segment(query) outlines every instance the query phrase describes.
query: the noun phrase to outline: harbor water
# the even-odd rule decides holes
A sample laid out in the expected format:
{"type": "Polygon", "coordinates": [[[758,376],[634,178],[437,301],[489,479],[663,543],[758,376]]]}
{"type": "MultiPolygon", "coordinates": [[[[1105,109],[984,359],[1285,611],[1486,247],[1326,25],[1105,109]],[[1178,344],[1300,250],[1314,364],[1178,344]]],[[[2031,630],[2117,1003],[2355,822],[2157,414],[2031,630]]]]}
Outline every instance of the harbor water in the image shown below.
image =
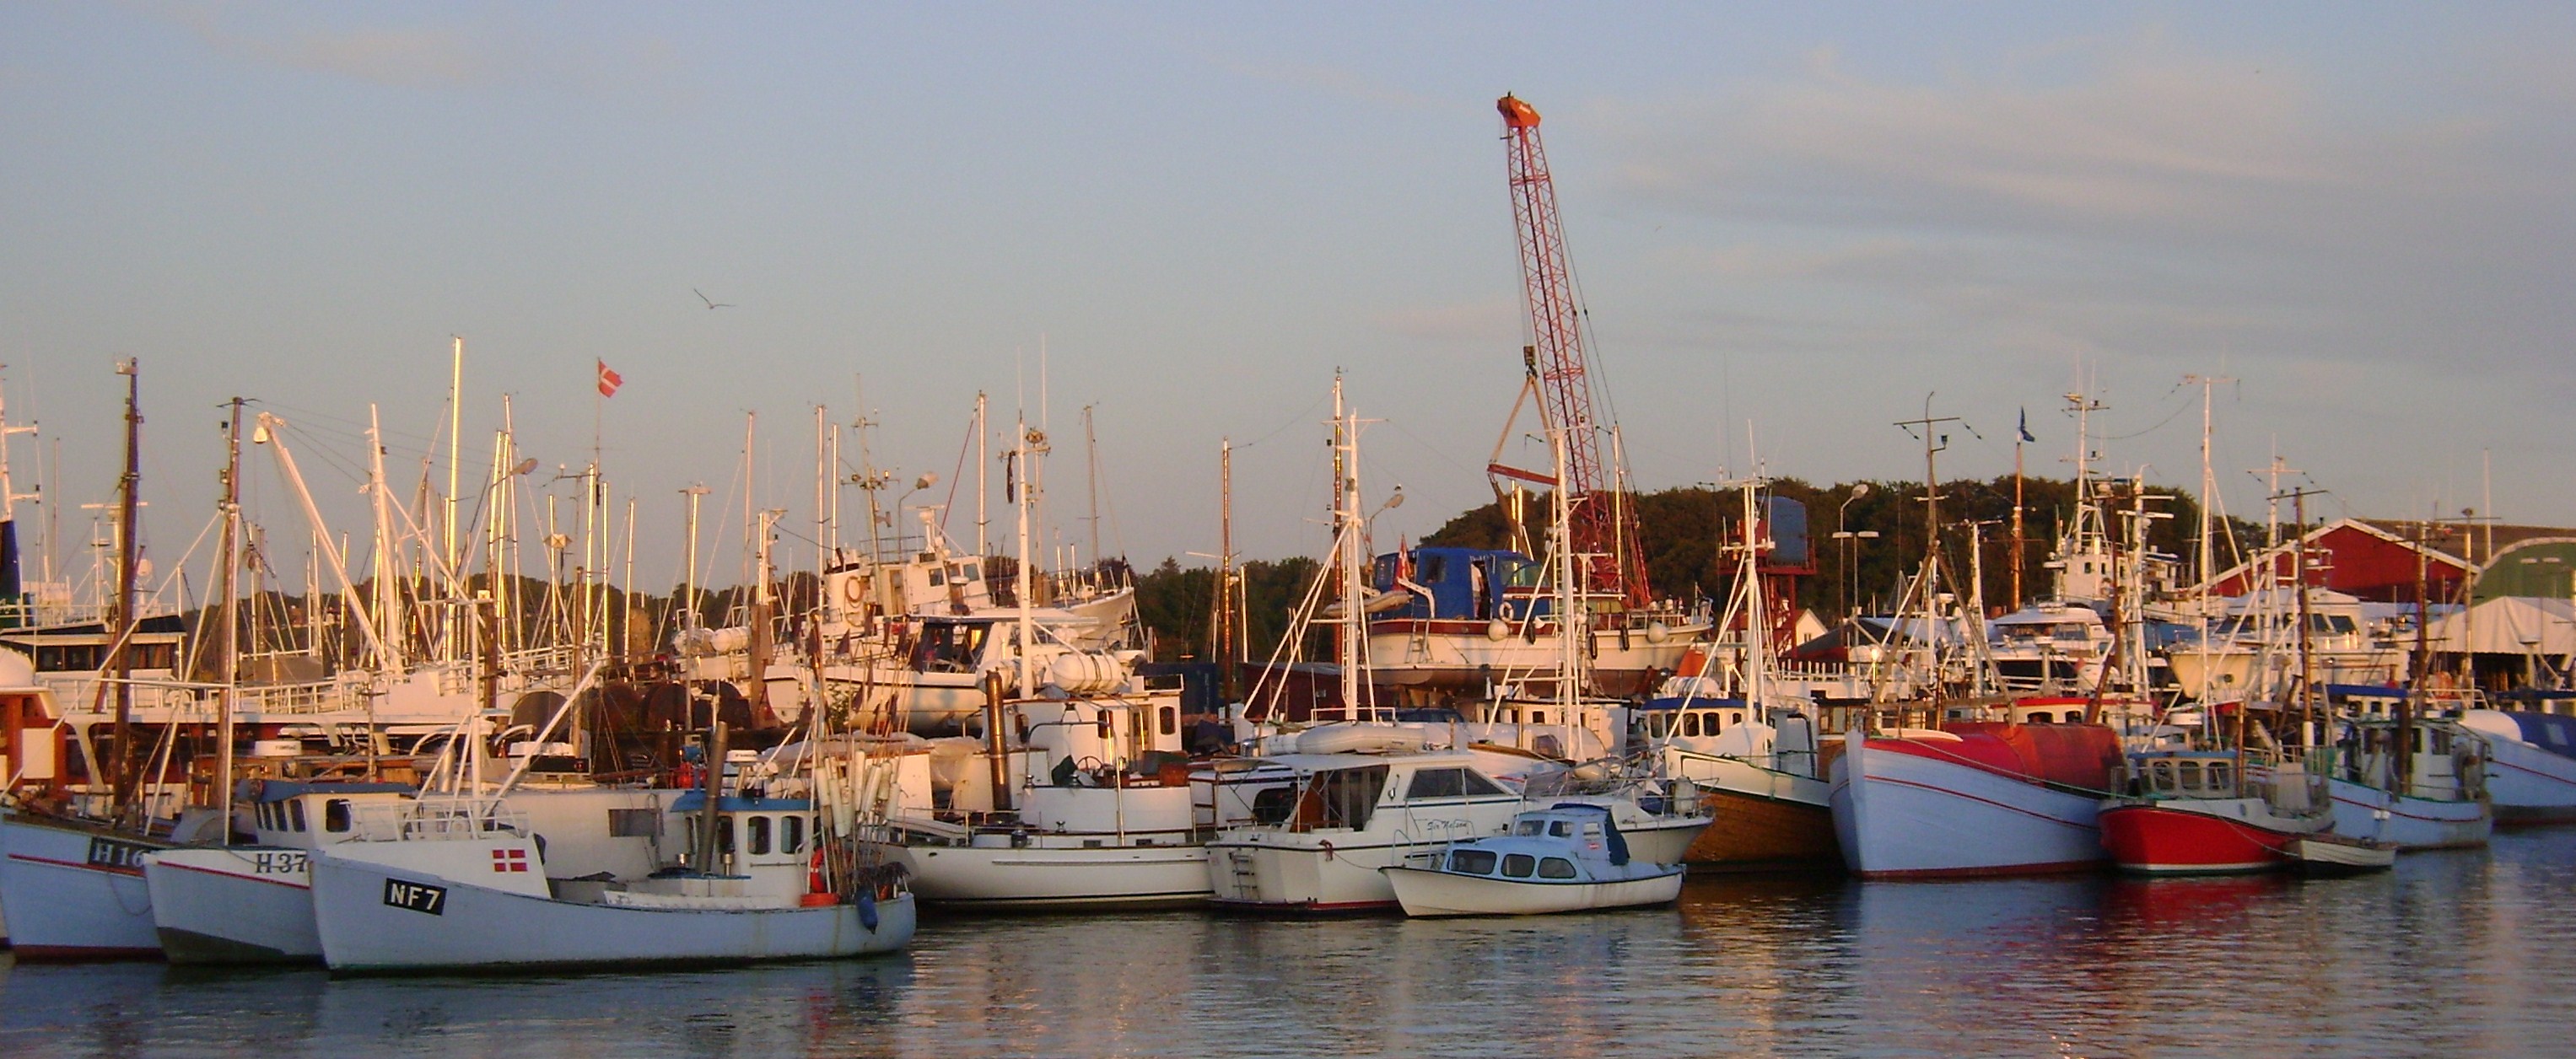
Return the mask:
{"type": "Polygon", "coordinates": [[[62,1056],[726,1056],[817,1055],[1772,1054],[2568,1054],[2576,1005],[2576,829],[2499,834],[2490,850],[2406,854],[2392,873],[2346,879],[2240,878],[2155,881],[2092,877],[1962,883],[1877,883],[1782,877],[1694,879],[1676,907],[1597,915],[1440,921],[1243,919],[1184,912],[1097,917],[927,919],[909,953],[871,960],[701,972],[537,977],[335,978],[319,970],[224,971],[139,964],[9,965],[0,981],[0,1054],[62,1056]]]}

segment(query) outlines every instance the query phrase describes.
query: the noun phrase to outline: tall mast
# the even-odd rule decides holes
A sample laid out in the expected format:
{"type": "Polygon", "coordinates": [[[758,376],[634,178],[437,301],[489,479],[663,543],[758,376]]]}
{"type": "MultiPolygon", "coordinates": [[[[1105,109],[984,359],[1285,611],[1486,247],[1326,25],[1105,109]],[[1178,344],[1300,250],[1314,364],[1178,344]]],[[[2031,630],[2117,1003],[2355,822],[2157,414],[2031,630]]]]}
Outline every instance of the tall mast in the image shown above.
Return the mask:
{"type": "MultiPolygon", "coordinates": [[[[463,344],[462,336],[452,336],[453,344],[448,433],[450,448],[447,464],[448,478],[443,507],[441,560],[455,583],[450,586],[451,594],[462,597],[464,556],[460,548],[458,520],[461,453],[461,399],[463,344]]],[[[445,651],[452,656],[461,633],[463,614],[454,604],[461,603],[461,597],[443,608],[445,651]]]]}
{"type": "Polygon", "coordinates": [[[1099,470],[1093,412],[1096,405],[1086,405],[1081,409],[1086,446],[1089,538],[1093,563],[1098,564],[1103,557],[1099,532],[1100,511],[1098,482],[1099,470]]]}
{"type": "Polygon", "coordinates": [[[1236,623],[1232,537],[1231,442],[1229,436],[1221,440],[1220,461],[1220,550],[1215,605],[1215,631],[1211,654],[1221,663],[1220,684],[1227,702],[1234,701],[1238,676],[1236,661],[1237,628],[1236,623]]]}
{"type": "Polygon", "coordinates": [[[1017,556],[1015,576],[1016,586],[1019,696],[1024,699],[1035,697],[1037,685],[1034,667],[1036,630],[1033,615],[1035,585],[1032,561],[1030,515],[1039,488],[1033,466],[1034,457],[1048,450],[1044,430],[1027,427],[1024,413],[1015,421],[1016,439],[1013,454],[1012,497],[1016,518],[1017,556]]]}
{"type": "Polygon", "coordinates": [[[987,509],[988,486],[987,475],[991,457],[989,451],[988,398],[986,393],[979,390],[974,408],[977,452],[976,539],[976,553],[979,559],[990,555],[987,509]]]}
{"type": "Polygon", "coordinates": [[[228,402],[227,433],[227,464],[222,480],[220,563],[216,588],[219,610],[217,679],[219,683],[218,762],[215,780],[217,820],[222,821],[220,841],[230,844],[234,761],[234,717],[239,651],[236,577],[240,564],[240,515],[239,498],[241,422],[245,400],[236,396],[228,402]]]}
{"type": "Polygon", "coordinates": [[[112,663],[116,671],[114,729],[117,757],[111,786],[111,806],[120,820],[135,803],[136,761],[132,745],[131,710],[132,651],[129,644],[136,628],[135,591],[137,577],[139,462],[139,362],[129,357],[118,364],[115,372],[129,379],[125,416],[125,466],[119,481],[117,587],[111,605],[111,625],[117,632],[112,663]]]}
{"type": "Polygon", "coordinates": [[[1340,607],[1337,632],[1341,700],[1345,719],[1358,720],[1370,690],[1366,669],[1365,563],[1368,557],[1360,505],[1357,419],[1345,406],[1341,376],[1337,371],[1334,383],[1334,499],[1336,558],[1340,607]]]}

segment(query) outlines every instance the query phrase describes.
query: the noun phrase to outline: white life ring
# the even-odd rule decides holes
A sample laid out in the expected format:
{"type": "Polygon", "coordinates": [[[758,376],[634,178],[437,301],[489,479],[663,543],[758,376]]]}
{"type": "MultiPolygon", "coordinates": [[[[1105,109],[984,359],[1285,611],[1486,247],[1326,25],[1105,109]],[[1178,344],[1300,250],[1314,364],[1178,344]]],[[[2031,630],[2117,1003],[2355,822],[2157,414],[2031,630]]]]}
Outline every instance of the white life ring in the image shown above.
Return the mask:
{"type": "Polygon", "coordinates": [[[854,576],[844,578],[842,595],[847,604],[855,606],[863,602],[866,594],[864,585],[861,578],[854,576]]]}

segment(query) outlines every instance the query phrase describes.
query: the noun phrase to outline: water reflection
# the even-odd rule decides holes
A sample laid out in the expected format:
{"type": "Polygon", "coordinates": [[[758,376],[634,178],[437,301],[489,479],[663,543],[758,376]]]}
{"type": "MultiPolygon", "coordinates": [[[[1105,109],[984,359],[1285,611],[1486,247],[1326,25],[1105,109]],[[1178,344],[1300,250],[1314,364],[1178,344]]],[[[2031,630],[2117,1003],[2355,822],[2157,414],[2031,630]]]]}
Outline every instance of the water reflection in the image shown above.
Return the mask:
{"type": "Polygon", "coordinates": [[[927,922],[911,953],[888,959],[696,973],[519,978],[334,979],[318,971],[235,973],[129,965],[0,967],[0,1053],[121,1056],[418,1054],[515,1056],[1410,1053],[1616,1054],[1835,1052],[1871,1055],[2003,1053],[2561,1052],[2576,998],[2562,988],[2576,932],[2564,910],[2576,890],[2576,832],[2501,835],[2492,851],[2407,855],[2395,873],[2352,879],[2131,880],[2096,877],[1945,884],[1860,884],[1831,879],[1737,878],[1692,881],[1675,908],[1536,919],[1279,921],[1168,914],[927,922]]]}

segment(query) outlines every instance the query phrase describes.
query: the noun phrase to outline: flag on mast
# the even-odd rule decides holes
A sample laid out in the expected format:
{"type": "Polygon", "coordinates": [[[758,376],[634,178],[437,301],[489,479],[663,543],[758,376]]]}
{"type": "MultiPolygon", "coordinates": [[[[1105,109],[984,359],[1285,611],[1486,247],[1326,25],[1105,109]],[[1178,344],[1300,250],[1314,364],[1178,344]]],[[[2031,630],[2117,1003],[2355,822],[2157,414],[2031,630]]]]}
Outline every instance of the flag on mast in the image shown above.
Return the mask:
{"type": "Polygon", "coordinates": [[[2036,438],[2027,430],[2027,412],[2025,407],[2020,413],[2020,418],[2017,433],[2020,441],[2026,443],[2036,443],[2036,438]]]}
{"type": "Polygon", "coordinates": [[[603,360],[597,360],[597,388],[602,397],[613,397],[616,391],[622,386],[623,380],[622,376],[607,366],[603,360]]]}

